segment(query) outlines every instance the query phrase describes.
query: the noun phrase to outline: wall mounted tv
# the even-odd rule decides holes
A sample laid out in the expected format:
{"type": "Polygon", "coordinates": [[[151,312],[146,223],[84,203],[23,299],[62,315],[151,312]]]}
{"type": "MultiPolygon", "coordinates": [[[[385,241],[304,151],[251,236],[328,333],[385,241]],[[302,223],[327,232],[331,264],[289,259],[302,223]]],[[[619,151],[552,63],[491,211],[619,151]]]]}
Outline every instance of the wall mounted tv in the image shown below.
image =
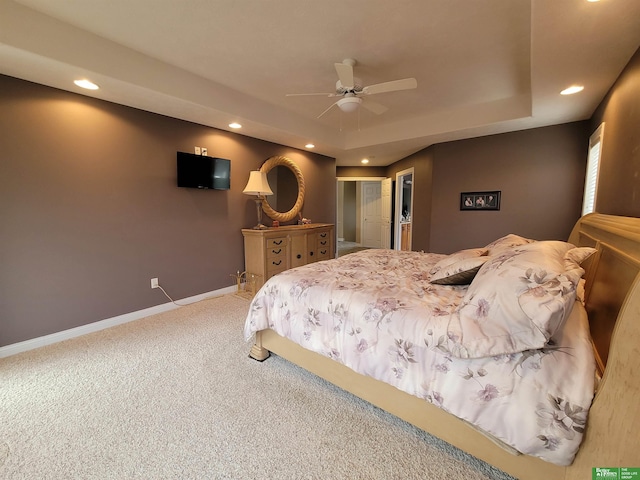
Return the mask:
{"type": "Polygon", "coordinates": [[[230,160],[182,152],[177,152],[177,181],[178,187],[207,189],[230,190],[230,160]]]}

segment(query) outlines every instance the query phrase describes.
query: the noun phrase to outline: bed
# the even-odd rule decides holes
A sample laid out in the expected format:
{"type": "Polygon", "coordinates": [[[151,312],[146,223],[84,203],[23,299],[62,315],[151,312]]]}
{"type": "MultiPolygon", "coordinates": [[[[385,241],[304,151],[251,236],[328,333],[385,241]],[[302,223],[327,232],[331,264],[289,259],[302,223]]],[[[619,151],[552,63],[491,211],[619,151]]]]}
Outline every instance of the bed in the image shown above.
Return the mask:
{"type": "Polygon", "coordinates": [[[638,274],[640,267],[640,219],[591,214],[577,221],[568,242],[533,241],[509,234],[484,247],[447,256],[414,252],[375,252],[351,254],[342,258],[287,271],[268,281],[252,301],[244,335],[255,339],[250,356],[263,361],[272,352],[519,478],[588,479],[594,467],[636,467],[640,422],[637,406],[640,391],[633,373],[640,364],[638,274]],[[366,265],[364,273],[357,270],[357,264],[366,265]]]}

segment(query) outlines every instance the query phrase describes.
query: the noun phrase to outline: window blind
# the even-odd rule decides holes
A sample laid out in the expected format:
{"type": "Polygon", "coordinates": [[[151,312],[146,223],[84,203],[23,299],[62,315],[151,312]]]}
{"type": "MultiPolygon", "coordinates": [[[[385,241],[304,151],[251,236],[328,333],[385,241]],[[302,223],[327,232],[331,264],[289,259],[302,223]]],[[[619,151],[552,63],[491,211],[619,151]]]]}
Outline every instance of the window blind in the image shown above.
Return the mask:
{"type": "Polygon", "coordinates": [[[604,129],[604,123],[602,123],[591,136],[589,142],[589,147],[586,173],[582,213],[584,215],[596,211],[597,188],[600,162],[604,129]]]}

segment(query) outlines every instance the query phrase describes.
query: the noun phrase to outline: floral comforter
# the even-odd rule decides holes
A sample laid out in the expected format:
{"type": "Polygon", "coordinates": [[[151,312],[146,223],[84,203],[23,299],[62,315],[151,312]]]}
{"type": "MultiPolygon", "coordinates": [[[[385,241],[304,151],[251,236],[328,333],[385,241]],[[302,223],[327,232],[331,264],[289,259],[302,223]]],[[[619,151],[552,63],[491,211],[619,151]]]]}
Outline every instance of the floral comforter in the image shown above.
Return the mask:
{"type": "Polygon", "coordinates": [[[365,250],[336,259],[312,264],[286,271],[270,279],[253,299],[245,326],[245,339],[250,340],[254,332],[268,328],[308,349],[329,357],[360,373],[378,379],[431,403],[469,422],[520,452],[560,465],[567,465],[572,462],[580,444],[594,391],[593,360],[588,326],[582,305],[578,302],[564,325],[542,349],[471,359],[458,358],[451,353],[449,323],[466,291],[467,286],[440,286],[429,283],[431,267],[444,255],[384,250],[365,250]]]}

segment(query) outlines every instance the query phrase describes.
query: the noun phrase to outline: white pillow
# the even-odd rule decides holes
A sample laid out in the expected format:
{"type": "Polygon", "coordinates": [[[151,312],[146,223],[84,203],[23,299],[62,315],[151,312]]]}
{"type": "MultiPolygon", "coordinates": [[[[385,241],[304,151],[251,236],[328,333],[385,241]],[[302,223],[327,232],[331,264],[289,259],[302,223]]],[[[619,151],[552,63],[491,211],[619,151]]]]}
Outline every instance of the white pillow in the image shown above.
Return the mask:
{"type": "Polygon", "coordinates": [[[475,248],[469,249],[461,250],[446,256],[436,263],[433,267],[430,272],[432,274],[438,273],[441,269],[446,268],[462,260],[471,258],[475,258],[487,255],[488,250],[485,248],[475,248]]]}
{"type": "Polygon", "coordinates": [[[489,256],[494,256],[502,252],[503,250],[518,246],[525,245],[534,242],[534,240],[528,239],[515,234],[509,234],[495,240],[484,247],[486,248],[489,256]]]}
{"type": "Polygon", "coordinates": [[[482,266],[469,287],[459,307],[451,318],[448,329],[452,344],[450,350],[457,356],[464,358],[475,358],[507,354],[544,347],[549,339],[564,322],[569,314],[576,298],[576,285],[584,271],[576,263],[570,271],[565,268],[565,254],[575,247],[571,244],[558,241],[540,241],[514,247],[489,260],[482,266]]]}
{"type": "Polygon", "coordinates": [[[565,275],[577,286],[585,272],[581,265],[585,261],[593,255],[597,250],[591,247],[576,247],[567,252],[564,257],[564,264],[566,272],[565,275]]]}
{"type": "Polygon", "coordinates": [[[587,247],[577,247],[568,251],[565,255],[565,268],[569,270],[575,268],[576,265],[580,265],[595,253],[597,252],[597,248],[587,247]]]}

